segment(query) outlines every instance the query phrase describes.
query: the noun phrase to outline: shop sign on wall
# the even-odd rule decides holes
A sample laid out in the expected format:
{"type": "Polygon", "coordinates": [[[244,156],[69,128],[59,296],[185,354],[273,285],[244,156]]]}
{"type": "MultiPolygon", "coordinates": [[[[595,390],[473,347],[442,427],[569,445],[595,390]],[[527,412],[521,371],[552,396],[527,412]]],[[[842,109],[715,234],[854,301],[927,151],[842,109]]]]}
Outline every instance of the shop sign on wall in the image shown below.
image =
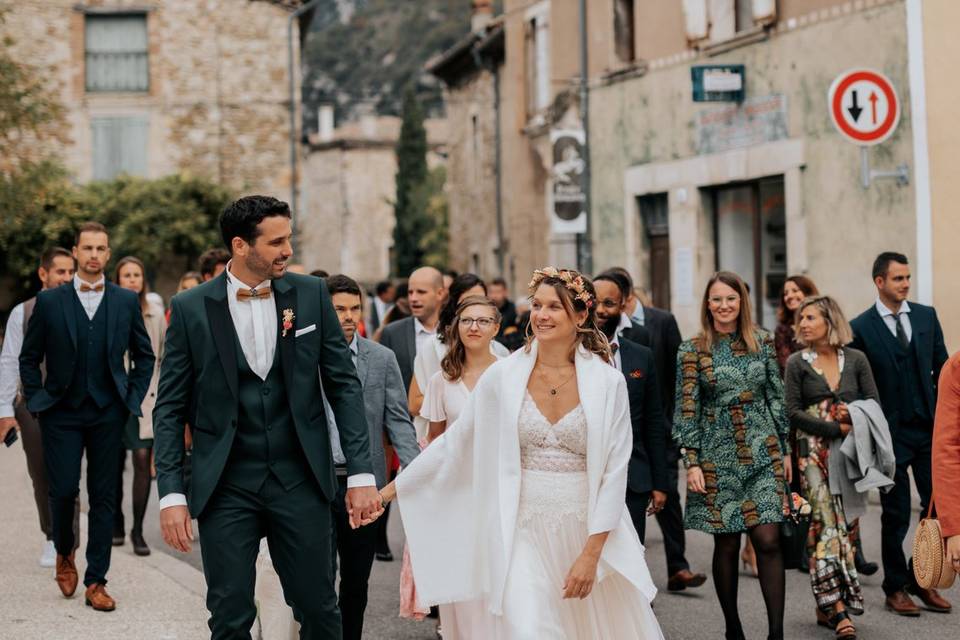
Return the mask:
{"type": "Polygon", "coordinates": [[[697,117],[697,150],[699,154],[712,154],[788,138],[787,97],[779,93],[751,98],[738,105],[728,105],[705,110],[700,112],[697,117]]]}

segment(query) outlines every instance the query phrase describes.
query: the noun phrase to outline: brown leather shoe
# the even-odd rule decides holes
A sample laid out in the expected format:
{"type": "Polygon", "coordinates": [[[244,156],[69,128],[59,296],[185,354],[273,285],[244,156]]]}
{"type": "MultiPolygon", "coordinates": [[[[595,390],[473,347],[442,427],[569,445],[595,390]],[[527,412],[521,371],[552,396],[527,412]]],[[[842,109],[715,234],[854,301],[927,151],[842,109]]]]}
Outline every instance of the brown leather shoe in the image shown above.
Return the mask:
{"type": "Polygon", "coordinates": [[[886,597],[885,608],[890,611],[902,616],[908,616],[915,617],[921,615],[921,610],[904,590],[902,590],[886,597]]]}
{"type": "Polygon", "coordinates": [[[952,604],[944,598],[934,589],[924,589],[914,586],[910,591],[919,598],[923,603],[925,608],[933,612],[946,613],[952,612],[952,604]]]}
{"type": "Polygon", "coordinates": [[[86,605],[91,607],[95,610],[100,611],[113,611],[116,607],[116,602],[106,593],[104,584],[94,583],[87,587],[85,594],[85,599],[86,605]]]}
{"type": "Polygon", "coordinates": [[[74,560],[76,554],[72,552],[69,556],[57,555],[56,564],[56,575],[55,579],[63,595],[68,598],[73,596],[78,586],[78,575],[74,560]]]}
{"type": "Polygon", "coordinates": [[[693,588],[701,586],[706,582],[706,575],[702,573],[693,574],[690,570],[684,569],[671,576],[668,580],[667,590],[672,592],[681,591],[687,588],[693,588]]]}

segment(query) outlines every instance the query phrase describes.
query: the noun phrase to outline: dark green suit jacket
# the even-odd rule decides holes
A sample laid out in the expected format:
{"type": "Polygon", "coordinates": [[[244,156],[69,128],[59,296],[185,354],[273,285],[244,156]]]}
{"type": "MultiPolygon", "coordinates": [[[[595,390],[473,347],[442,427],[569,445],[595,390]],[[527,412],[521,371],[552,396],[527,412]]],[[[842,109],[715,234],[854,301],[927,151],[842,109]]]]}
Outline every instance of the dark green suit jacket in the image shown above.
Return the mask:
{"type": "MultiPolygon", "coordinates": [[[[173,297],[170,325],[167,333],[154,418],[156,470],[160,498],[171,493],[187,493],[191,514],[198,516],[215,490],[231,450],[238,420],[238,361],[236,333],[228,307],[226,273],[208,282],[173,297]],[[190,488],[183,486],[184,426],[189,421],[193,435],[192,479],[190,488]]],[[[334,500],[337,486],[321,392],[320,382],[335,414],[349,475],[373,472],[361,385],[324,281],[312,276],[288,274],[272,283],[278,318],[277,348],[297,435],[315,479],[328,500],[334,500]],[[283,312],[290,309],[295,317],[292,328],[283,336],[283,312]]]]}

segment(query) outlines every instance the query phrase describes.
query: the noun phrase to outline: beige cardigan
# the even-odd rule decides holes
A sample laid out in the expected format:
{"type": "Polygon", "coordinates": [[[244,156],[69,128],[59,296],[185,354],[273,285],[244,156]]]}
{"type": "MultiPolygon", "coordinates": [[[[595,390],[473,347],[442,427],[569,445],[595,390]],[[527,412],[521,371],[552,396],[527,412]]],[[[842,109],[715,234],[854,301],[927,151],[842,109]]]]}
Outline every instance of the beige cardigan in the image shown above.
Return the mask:
{"type": "Polygon", "coordinates": [[[163,355],[165,336],[167,326],[163,309],[150,304],[148,311],[144,313],[144,321],[155,357],[154,369],[147,392],[141,405],[142,417],[139,418],[139,438],[144,439],[150,439],[154,438],[153,427],[153,410],[156,402],[161,364],[163,355]]]}

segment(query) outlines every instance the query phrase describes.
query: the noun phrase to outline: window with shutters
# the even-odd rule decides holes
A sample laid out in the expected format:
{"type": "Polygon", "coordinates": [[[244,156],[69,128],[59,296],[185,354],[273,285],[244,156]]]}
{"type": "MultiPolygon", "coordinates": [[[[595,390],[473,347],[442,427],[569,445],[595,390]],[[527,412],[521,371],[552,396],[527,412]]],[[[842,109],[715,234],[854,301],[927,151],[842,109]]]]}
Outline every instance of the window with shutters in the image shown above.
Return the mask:
{"type": "Polygon", "coordinates": [[[85,54],[86,88],[87,92],[146,92],[149,88],[149,68],[146,14],[88,14],[85,18],[85,54]]]}
{"type": "Polygon", "coordinates": [[[533,116],[549,105],[551,97],[548,12],[549,4],[545,3],[540,3],[529,12],[526,24],[525,62],[526,78],[526,103],[528,116],[533,116]]]}
{"type": "Polygon", "coordinates": [[[149,120],[145,117],[133,116],[131,117],[100,117],[92,119],[92,163],[94,180],[110,180],[122,173],[138,176],[146,176],[149,120]]]}
{"type": "Polygon", "coordinates": [[[635,0],[614,0],[614,43],[616,56],[619,61],[629,63],[634,62],[636,58],[635,23],[635,0]]]}

